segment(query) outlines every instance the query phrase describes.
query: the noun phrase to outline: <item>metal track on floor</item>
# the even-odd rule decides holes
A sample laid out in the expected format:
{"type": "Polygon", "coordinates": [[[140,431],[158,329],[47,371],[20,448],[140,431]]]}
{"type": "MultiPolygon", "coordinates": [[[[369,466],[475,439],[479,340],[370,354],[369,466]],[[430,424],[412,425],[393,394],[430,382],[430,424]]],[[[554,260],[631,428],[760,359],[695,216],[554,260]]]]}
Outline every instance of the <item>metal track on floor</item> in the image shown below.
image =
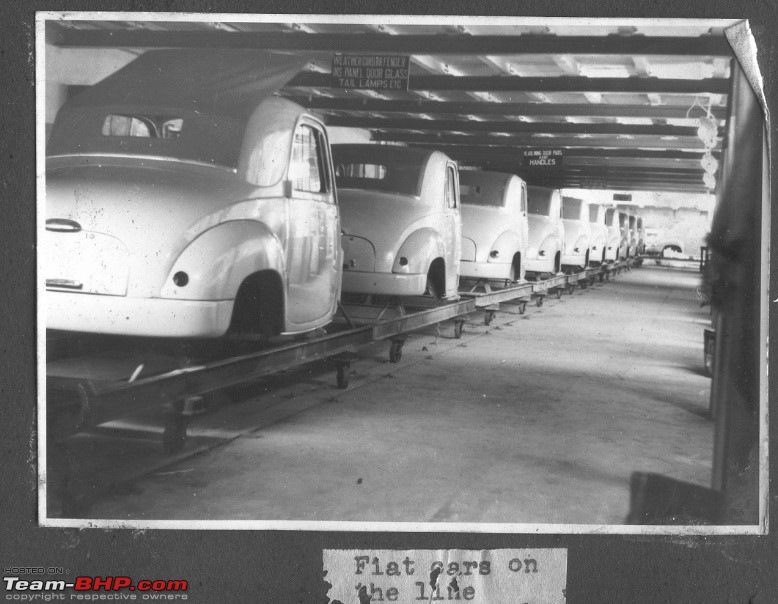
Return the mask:
{"type": "MultiPolygon", "coordinates": [[[[199,363],[190,359],[161,358],[120,352],[112,354],[101,351],[47,361],[47,411],[50,418],[58,413],[68,412],[76,418],[67,430],[59,424],[57,438],[150,408],[163,407],[169,415],[162,443],[171,451],[180,450],[186,437],[186,426],[189,419],[204,410],[198,406],[203,395],[323,359],[333,359],[336,367],[338,387],[348,386],[348,369],[359,348],[377,341],[390,340],[389,361],[398,362],[408,333],[454,319],[454,336],[461,337],[466,316],[479,309],[484,311],[487,326],[503,302],[519,303],[522,313],[526,304],[534,299],[539,307],[548,294],[586,285],[598,278],[602,280],[629,268],[632,261],[623,261],[567,275],[555,275],[546,279],[494,288],[486,282],[461,292],[459,301],[437,302],[428,298],[408,299],[399,303],[343,305],[329,330],[303,340],[199,363]]],[[[55,349],[67,335],[53,333],[47,336],[48,347],[55,349]]]]}

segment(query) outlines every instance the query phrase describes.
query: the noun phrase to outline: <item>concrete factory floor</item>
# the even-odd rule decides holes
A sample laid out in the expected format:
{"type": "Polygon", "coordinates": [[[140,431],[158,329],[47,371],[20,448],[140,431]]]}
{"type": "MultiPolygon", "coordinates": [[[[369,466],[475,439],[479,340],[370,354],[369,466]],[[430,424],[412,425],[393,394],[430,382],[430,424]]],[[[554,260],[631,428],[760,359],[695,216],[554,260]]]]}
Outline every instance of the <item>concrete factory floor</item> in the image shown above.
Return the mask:
{"type": "Polygon", "coordinates": [[[703,329],[709,325],[709,308],[700,308],[696,293],[699,273],[646,266],[607,282],[529,307],[524,315],[506,304],[488,328],[481,313],[471,316],[461,340],[453,339],[451,323],[410,337],[399,364],[388,364],[386,342],[363,349],[351,369],[351,384],[347,390],[336,389],[331,365],[321,364],[262,383],[263,397],[227,405],[191,424],[188,449],[207,439],[221,439],[220,445],[153,469],[165,458],[158,441],[138,439],[119,447],[109,438],[86,445],[91,460],[116,480],[146,464],[151,469],[128,485],[95,496],[85,517],[120,519],[218,519],[508,523],[623,524],[629,508],[629,478],[633,471],[654,472],[702,486],[710,485],[714,425],[707,417],[710,381],[703,373],[703,329]]]}

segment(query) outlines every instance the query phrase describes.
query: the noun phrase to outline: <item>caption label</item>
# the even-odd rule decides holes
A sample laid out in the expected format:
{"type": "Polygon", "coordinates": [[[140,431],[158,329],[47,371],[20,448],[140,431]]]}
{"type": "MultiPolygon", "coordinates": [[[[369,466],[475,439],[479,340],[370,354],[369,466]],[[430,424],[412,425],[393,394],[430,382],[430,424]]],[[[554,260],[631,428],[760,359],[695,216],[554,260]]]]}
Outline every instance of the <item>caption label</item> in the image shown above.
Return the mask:
{"type": "Polygon", "coordinates": [[[380,602],[416,603],[469,602],[476,604],[507,602],[518,604],[561,604],[565,602],[567,566],[567,549],[445,550],[323,550],[325,581],[332,585],[328,594],[330,604],[374,604],[380,602]]]}

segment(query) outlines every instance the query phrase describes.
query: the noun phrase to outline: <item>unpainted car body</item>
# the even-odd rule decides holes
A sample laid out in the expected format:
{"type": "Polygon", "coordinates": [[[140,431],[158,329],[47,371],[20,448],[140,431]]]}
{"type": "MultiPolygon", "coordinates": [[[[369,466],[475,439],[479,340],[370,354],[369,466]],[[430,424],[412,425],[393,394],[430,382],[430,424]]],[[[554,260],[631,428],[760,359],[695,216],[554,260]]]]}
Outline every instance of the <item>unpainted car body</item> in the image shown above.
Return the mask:
{"type": "Polygon", "coordinates": [[[330,323],[339,299],[342,266],[339,219],[328,139],[324,125],[298,105],[272,96],[274,90],[295,74],[299,66],[283,58],[268,62],[266,53],[235,51],[152,51],[65,104],[55,122],[48,147],[46,182],[46,231],[43,243],[42,269],[46,282],[47,328],[137,336],[214,338],[231,330],[265,335],[305,332],[330,323]],[[222,79],[231,80],[237,88],[223,89],[222,79]]]}
{"type": "Polygon", "coordinates": [[[516,175],[495,172],[468,170],[459,172],[460,185],[462,224],[462,255],[459,274],[464,277],[518,281],[524,279],[528,244],[527,195],[526,183],[516,175]]]}
{"type": "Polygon", "coordinates": [[[608,233],[608,229],[605,223],[606,208],[599,204],[589,203],[590,249],[590,265],[595,266],[603,264],[606,260],[608,233]]]}
{"type": "Polygon", "coordinates": [[[643,220],[640,216],[636,218],[637,238],[637,254],[642,256],[645,252],[645,234],[643,224],[643,220]]]}
{"type": "Polygon", "coordinates": [[[344,254],[343,291],[348,293],[411,296],[427,293],[439,298],[457,298],[461,250],[461,222],[459,200],[458,170],[455,163],[442,152],[395,146],[363,144],[333,145],[343,235],[341,239],[344,254]]]}
{"type": "Polygon", "coordinates": [[[623,212],[618,212],[618,216],[620,233],[619,256],[620,259],[626,259],[630,257],[630,242],[629,215],[623,212]]]}
{"type": "Polygon", "coordinates": [[[605,258],[605,262],[613,262],[619,260],[619,252],[621,241],[621,232],[618,217],[618,211],[614,208],[607,208],[605,214],[605,224],[607,231],[607,244],[605,258]]]}
{"type": "Polygon", "coordinates": [[[565,241],[565,250],[562,255],[562,270],[573,270],[588,267],[590,255],[591,231],[589,217],[589,204],[585,200],[564,196],[562,200],[562,220],[564,225],[565,241]]]}
{"type": "Polygon", "coordinates": [[[544,273],[557,273],[561,271],[561,260],[564,249],[565,233],[561,217],[561,195],[559,190],[544,187],[527,186],[528,202],[528,221],[529,243],[527,254],[526,271],[539,274],[544,273]]]}
{"type": "Polygon", "coordinates": [[[637,217],[633,214],[629,214],[628,222],[629,234],[629,257],[634,257],[638,255],[638,240],[637,217]]]}

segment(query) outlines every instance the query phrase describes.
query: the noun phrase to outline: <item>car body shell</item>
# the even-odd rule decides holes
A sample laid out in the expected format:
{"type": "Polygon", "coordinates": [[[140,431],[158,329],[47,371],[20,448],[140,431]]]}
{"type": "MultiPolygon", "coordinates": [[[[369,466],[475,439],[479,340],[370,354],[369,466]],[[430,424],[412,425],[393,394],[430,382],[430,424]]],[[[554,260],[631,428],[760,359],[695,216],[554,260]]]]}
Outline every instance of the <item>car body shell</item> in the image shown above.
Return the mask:
{"type": "Polygon", "coordinates": [[[461,251],[461,220],[459,202],[459,188],[456,164],[443,153],[397,146],[351,144],[333,145],[333,152],[341,213],[342,245],[344,254],[343,291],[348,293],[402,296],[417,296],[428,292],[442,298],[452,299],[457,297],[461,251]]]}
{"type": "Polygon", "coordinates": [[[633,214],[629,214],[628,220],[629,230],[629,257],[634,257],[638,255],[638,238],[637,217],[633,214]]]}
{"type": "MultiPolygon", "coordinates": [[[[273,296],[273,317],[267,307],[255,327],[262,330],[271,325],[275,333],[299,333],[330,323],[340,295],[342,254],[339,243],[340,230],[329,145],[323,124],[296,104],[270,96],[273,90],[257,93],[239,112],[209,115],[186,104],[189,100],[161,105],[156,97],[135,99],[124,87],[122,70],[94,87],[95,91],[60,110],[49,143],[46,180],[46,224],[41,265],[46,282],[47,328],[136,336],[212,338],[225,334],[233,323],[236,298],[243,285],[254,279],[262,288],[255,300],[273,296]],[[117,118],[143,121],[146,116],[169,113],[184,121],[179,140],[164,140],[106,135],[106,124],[117,118]],[[303,191],[293,172],[292,143],[301,131],[316,138],[319,151],[320,191],[303,191]],[[229,123],[233,142],[208,139],[207,127],[229,123]]],[[[192,57],[163,51],[142,56],[143,70],[131,63],[132,73],[157,73],[153,66],[185,65],[192,57]]],[[[216,53],[227,66],[252,59],[251,55],[216,53]]]]}
{"type": "Polygon", "coordinates": [[[618,211],[614,208],[608,208],[605,213],[605,224],[607,231],[607,243],[605,259],[606,262],[613,262],[618,260],[621,241],[621,231],[619,226],[618,211]]]}
{"type": "Polygon", "coordinates": [[[630,242],[629,215],[623,212],[618,212],[618,216],[620,233],[619,255],[619,259],[626,259],[630,257],[630,242]]]}
{"type": "Polygon", "coordinates": [[[605,223],[606,208],[599,204],[589,203],[590,243],[590,251],[589,256],[590,264],[597,265],[606,262],[608,235],[608,229],[605,223]]]}
{"type": "Polygon", "coordinates": [[[561,195],[559,190],[543,187],[527,186],[528,202],[528,224],[529,242],[527,254],[526,271],[534,273],[558,273],[561,269],[561,259],[564,249],[565,234],[564,227],[561,217],[561,195]]]}
{"type": "Polygon", "coordinates": [[[585,200],[564,196],[562,200],[562,221],[564,225],[565,241],[565,250],[562,256],[562,263],[563,269],[570,269],[587,268],[589,261],[589,249],[591,241],[591,231],[589,219],[589,204],[585,200]]]}
{"type": "Polygon", "coordinates": [[[645,252],[645,235],[643,223],[643,219],[641,217],[637,217],[636,221],[637,235],[637,254],[642,256],[645,252]]]}
{"type": "Polygon", "coordinates": [[[645,227],[644,232],[644,254],[654,256],[663,255],[667,251],[676,255],[684,253],[684,241],[677,237],[669,236],[661,228],[655,227],[645,227]]]}
{"type": "Polygon", "coordinates": [[[462,253],[460,272],[462,277],[519,281],[524,278],[525,268],[523,260],[527,258],[528,238],[528,225],[526,205],[527,188],[523,180],[515,175],[495,172],[469,170],[459,172],[460,185],[462,224],[462,253]]]}

